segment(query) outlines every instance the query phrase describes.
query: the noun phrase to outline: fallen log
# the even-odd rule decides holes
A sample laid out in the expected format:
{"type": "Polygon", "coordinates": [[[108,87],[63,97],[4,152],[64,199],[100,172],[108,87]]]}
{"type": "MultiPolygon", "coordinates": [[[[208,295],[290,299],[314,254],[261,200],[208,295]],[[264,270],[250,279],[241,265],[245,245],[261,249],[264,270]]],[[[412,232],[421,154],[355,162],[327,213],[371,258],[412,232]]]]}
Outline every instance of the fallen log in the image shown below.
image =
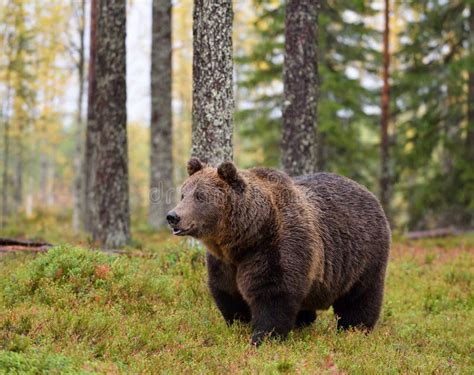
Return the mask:
{"type": "Polygon", "coordinates": [[[13,246],[34,247],[52,247],[53,245],[49,243],[45,242],[37,241],[22,240],[9,238],[1,238],[0,236],[0,246],[13,246]]]}
{"type": "Polygon", "coordinates": [[[0,238],[0,253],[7,253],[20,251],[37,252],[45,252],[54,245],[46,242],[36,241],[23,240],[8,238],[0,238]]]}
{"type": "MultiPolygon", "coordinates": [[[[45,252],[50,249],[53,245],[49,243],[40,241],[36,241],[24,240],[8,238],[0,238],[0,254],[5,253],[24,251],[31,252],[45,252]]],[[[125,251],[118,249],[97,249],[109,255],[122,255],[126,253],[125,251]]]]}
{"type": "Polygon", "coordinates": [[[412,240],[428,238],[438,238],[456,235],[464,232],[454,227],[450,227],[448,228],[441,228],[429,230],[408,232],[404,235],[407,239],[412,240]]]}
{"type": "Polygon", "coordinates": [[[13,246],[0,246],[0,253],[6,253],[23,251],[24,252],[35,252],[33,253],[40,252],[45,252],[50,249],[50,246],[41,246],[37,247],[25,246],[11,245],[13,246]]]}

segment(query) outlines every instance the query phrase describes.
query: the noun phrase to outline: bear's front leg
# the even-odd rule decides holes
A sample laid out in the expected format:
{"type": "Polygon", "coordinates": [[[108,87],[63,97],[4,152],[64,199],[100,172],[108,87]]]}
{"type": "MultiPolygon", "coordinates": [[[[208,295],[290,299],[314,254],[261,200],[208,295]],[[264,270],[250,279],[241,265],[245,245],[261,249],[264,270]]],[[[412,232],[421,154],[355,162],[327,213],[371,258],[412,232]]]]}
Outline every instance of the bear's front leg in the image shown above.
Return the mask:
{"type": "Polygon", "coordinates": [[[238,290],[236,282],[236,271],[234,267],[221,261],[209,253],[207,255],[208,282],[211,293],[224,319],[228,325],[232,324],[236,319],[245,322],[250,322],[251,318],[250,309],[248,305],[244,300],[238,290]]]}
{"type": "Polygon", "coordinates": [[[211,292],[216,303],[224,319],[228,325],[232,325],[236,319],[243,322],[250,322],[251,319],[250,310],[247,304],[239,294],[230,294],[215,287],[211,287],[211,292]]]}
{"type": "Polygon", "coordinates": [[[266,337],[278,337],[285,338],[292,328],[294,327],[299,306],[291,296],[284,294],[263,294],[252,300],[251,307],[253,332],[251,342],[254,345],[259,346],[266,337]]]}

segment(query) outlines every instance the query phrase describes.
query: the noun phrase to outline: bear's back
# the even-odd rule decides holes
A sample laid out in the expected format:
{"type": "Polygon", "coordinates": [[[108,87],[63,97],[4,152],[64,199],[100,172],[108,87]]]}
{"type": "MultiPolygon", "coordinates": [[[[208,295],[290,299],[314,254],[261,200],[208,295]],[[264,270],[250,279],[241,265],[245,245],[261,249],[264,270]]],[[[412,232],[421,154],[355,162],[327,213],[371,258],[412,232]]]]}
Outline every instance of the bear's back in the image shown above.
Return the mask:
{"type": "Polygon", "coordinates": [[[367,188],[348,178],[332,173],[323,172],[294,178],[295,185],[304,187],[312,193],[306,195],[318,204],[320,209],[329,214],[339,215],[341,220],[345,218],[356,218],[365,222],[370,221],[383,227],[388,224],[384,213],[376,197],[367,188]]]}
{"type": "Polygon", "coordinates": [[[336,174],[323,172],[294,178],[295,185],[308,189],[310,193],[305,195],[312,204],[316,205],[320,212],[322,223],[330,230],[338,231],[338,234],[358,234],[366,241],[389,239],[390,231],[388,222],[381,206],[376,197],[365,187],[350,179],[336,174]]]}

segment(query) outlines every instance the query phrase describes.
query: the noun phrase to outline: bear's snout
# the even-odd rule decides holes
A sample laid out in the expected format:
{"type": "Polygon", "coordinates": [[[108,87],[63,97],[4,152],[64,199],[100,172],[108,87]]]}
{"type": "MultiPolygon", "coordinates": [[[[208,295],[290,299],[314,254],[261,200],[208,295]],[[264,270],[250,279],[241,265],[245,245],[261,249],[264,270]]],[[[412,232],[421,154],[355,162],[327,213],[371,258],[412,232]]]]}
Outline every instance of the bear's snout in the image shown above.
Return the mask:
{"type": "Polygon", "coordinates": [[[179,223],[180,219],[180,218],[176,212],[176,211],[173,210],[169,212],[168,213],[166,217],[167,220],[170,225],[175,225],[179,223]]]}

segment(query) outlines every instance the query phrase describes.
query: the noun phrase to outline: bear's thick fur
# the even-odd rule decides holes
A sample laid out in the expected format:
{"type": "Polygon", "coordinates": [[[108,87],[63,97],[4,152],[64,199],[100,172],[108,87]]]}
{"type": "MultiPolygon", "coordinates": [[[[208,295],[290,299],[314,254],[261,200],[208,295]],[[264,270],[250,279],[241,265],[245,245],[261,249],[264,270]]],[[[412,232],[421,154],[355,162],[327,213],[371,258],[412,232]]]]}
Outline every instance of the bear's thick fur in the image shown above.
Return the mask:
{"type": "Polygon", "coordinates": [[[310,324],[316,319],[316,310],[333,307],[341,328],[358,327],[373,328],[379,317],[383,296],[385,272],[389,253],[391,236],[388,222],[378,201],[366,188],[347,178],[329,173],[319,173],[292,179],[284,173],[273,169],[257,168],[239,172],[232,162],[225,162],[216,169],[205,165],[195,158],[188,162],[189,177],[182,186],[182,201],[167,216],[175,234],[192,236],[201,240],[208,249],[207,261],[210,290],[225,320],[230,324],[236,319],[252,323],[253,329],[252,343],[259,345],[266,335],[286,336],[291,329],[310,324]]]}

